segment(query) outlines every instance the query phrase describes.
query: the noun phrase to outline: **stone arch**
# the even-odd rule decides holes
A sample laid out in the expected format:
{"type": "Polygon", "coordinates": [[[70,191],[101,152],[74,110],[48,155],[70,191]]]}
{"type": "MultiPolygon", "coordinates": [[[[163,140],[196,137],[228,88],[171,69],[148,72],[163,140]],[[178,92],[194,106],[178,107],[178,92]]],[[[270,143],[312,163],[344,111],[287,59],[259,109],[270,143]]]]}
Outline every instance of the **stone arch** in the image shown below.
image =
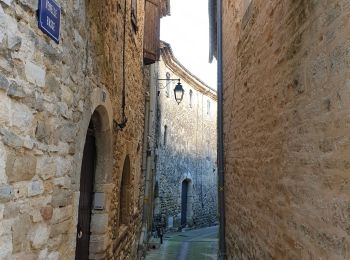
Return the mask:
{"type": "Polygon", "coordinates": [[[100,256],[105,253],[108,243],[108,224],[111,216],[110,201],[112,197],[113,185],[112,181],[113,165],[113,115],[110,97],[106,89],[96,88],[91,93],[89,102],[86,102],[83,114],[83,119],[80,124],[80,130],[77,139],[78,144],[74,162],[77,162],[75,174],[72,180],[72,187],[75,191],[73,201],[74,218],[72,230],[70,236],[71,241],[73,246],[72,250],[74,255],[75,251],[77,232],[76,227],[78,222],[81,172],[83,153],[85,140],[89,125],[94,125],[93,129],[95,137],[96,155],[96,163],[94,175],[93,190],[93,203],[91,212],[89,258],[95,258],[96,254],[100,256]]]}
{"type": "Polygon", "coordinates": [[[121,155],[121,158],[125,158],[119,161],[117,169],[120,169],[117,178],[118,179],[117,184],[113,192],[116,199],[117,204],[114,204],[115,213],[113,217],[114,221],[112,229],[113,245],[113,252],[117,253],[121,250],[123,245],[125,245],[131,226],[130,225],[134,216],[134,210],[135,196],[133,187],[135,182],[134,169],[135,164],[134,159],[131,152],[133,147],[131,143],[127,143],[123,155],[121,155]]]}

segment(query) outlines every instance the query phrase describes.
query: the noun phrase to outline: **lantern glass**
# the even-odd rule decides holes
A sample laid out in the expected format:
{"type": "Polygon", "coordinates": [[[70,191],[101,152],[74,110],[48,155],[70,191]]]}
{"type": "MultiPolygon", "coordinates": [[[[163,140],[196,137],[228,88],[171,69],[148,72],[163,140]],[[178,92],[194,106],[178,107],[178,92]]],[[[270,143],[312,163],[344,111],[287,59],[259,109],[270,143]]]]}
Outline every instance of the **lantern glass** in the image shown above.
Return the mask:
{"type": "Polygon", "coordinates": [[[174,90],[175,99],[178,104],[180,104],[181,100],[182,101],[184,94],[184,90],[180,82],[178,82],[174,90]]]}

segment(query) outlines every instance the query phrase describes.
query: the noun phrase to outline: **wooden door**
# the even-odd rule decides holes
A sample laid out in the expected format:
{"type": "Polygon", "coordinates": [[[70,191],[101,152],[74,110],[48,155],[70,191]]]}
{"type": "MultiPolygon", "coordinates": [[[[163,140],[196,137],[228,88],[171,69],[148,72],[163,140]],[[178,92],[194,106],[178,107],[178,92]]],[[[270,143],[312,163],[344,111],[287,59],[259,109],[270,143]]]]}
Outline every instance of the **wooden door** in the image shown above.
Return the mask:
{"type": "Polygon", "coordinates": [[[187,213],[188,195],[188,180],[187,182],[186,180],[182,182],[182,186],[181,203],[181,226],[184,227],[186,226],[187,222],[187,213]]]}
{"type": "Polygon", "coordinates": [[[95,168],[96,155],[95,138],[93,134],[93,130],[89,128],[86,139],[83,155],[82,165],[81,169],[80,188],[79,210],[78,217],[77,233],[76,244],[76,260],[85,260],[89,258],[89,251],[90,229],[90,225],[92,205],[93,187],[95,168]]]}

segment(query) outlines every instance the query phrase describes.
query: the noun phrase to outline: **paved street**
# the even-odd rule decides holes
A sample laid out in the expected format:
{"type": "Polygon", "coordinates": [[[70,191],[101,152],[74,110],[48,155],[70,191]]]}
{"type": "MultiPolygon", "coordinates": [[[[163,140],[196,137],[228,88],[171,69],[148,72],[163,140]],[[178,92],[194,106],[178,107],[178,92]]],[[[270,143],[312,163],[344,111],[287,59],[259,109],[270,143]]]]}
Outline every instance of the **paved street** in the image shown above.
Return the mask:
{"type": "Polygon", "coordinates": [[[218,241],[218,226],[206,228],[193,230],[183,232],[170,234],[165,236],[163,245],[158,249],[154,250],[150,250],[147,255],[146,260],[209,260],[213,260],[217,259],[218,241]]]}

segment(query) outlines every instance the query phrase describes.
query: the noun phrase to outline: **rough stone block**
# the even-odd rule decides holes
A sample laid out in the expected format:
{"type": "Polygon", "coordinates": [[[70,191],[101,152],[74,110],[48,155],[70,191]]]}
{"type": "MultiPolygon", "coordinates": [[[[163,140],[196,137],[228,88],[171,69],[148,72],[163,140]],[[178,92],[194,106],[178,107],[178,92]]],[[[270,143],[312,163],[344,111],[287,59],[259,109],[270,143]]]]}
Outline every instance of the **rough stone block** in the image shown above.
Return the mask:
{"type": "Polygon", "coordinates": [[[29,229],[30,228],[32,223],[30,219],[30,216],[26,214],[21,214],[14,222],[12,227],[13,237],[13,252],[15,253],[20,252],[25,250],[28,242],[27,237],[29,229]]]}
{"type": "Polygon", "coordinates": [[[53,211],[53,216],[51,222],[54,223],[59,223],[70,219],[73,215],[73,209],[71,205],[68,206],[60,208],[55,208],[53,211]]]}
{"type": "Polygon", "coordinates": [[[31,133],[33,129],[32,125],[33,121],[33,114],[29,108],[25,105],[21,103],[16,102],[12,102],[11,111],[11,119],[12,125],[16,127],[21,131],[24,133],[31,133]]]}
{"type": "Polygon", "coordinates": [[[58,102],[58,110],[62,117],[63,117],[67,119],[72,119],[72,111],[70,110],[69,109],[67,104],[63,102],[58,102]]]}
{"type": "Polygon", "coordinates": [[[9,82],[6,77],[0,74],[0,89],[7,91],[7,90],[9,86],[9,82]]]}
{"type": "Polygon", "coordinates": [[[48,254],[48,249],[46,248],[42,250],[41,250],[38,257],[38,260],[47,260],[48,254]]]}
{"type": "Polygon", "coordinates": [[[30,138],[31,137],[27,135],[23,140],[23,147],[29,150],[32,150],[34,147],[34,141],[30,138]]]}
{"type": "Polygon", "coordinates": [[[100,235],[94,235],[90,236],[90,245],[91,253],[100,253],[105,251],[107,247],[107,245],[106,236],[100,235]]]}
{"type": "Polygon", "coordinates": [[[108,224],[108,214],[93,214],[91,218],[91,232],[93,232],[95,234],[103,234],[107,232],[108,224]]]}
{"type": "Polygon", "coordinates": [[[50,62],[54,62],[54,63],[58,62],[62,60],[62,56],[59,51],[51,46],[51,45],[44,42],[42,42],[41,46],[40,44],[40,49],[44,55],[46,57],[52,61],[50,62]]]}
{"type": "Polygon", "coordinates": [[[21,253],[14,254],[14,258],[12,259],[19,260],[23,260],[21,259],[30,260],[37,260],[37,255],[36,253],[28,252],[19,252],[21,253]]]}
{"type": "Polygon", "coordinates": [[[11,234],[12,230],[12,226],[14,221],[14,219],[5,219],[0,222],[0,237],[4,235],[8,235],[11,234]]]}
{"type": "Polygon", "coordinates": [[[28,182],[26,181],[22,181],[24,182],[17,182],[13,183],[14,191],[14,197],[17,199],[23,199],[27,197],[28,193],[28,182]]]}
{"type": "Polygon", "coordinates": [[[64,86],[61,87],[62,95],[62,101],[66,103],[69,107],[73,104],[73,93],[68,87],[64,86]]]}
{"type": "Polygon", "coordinates": [[[59,258],[59,252],[55,251],[57,252],[51,252],[48,256],[48,260],[58,260],[59,258]]]}
{"type": "Polygon", "coordinates": [[[29,61],[28,60],[25,64],[25,74],[28,81],[41,87],[44,87],[45,85],[45,77],[46,73],[44,69],[33,63],[29,61]]]}
{"type": "Polygon", "coordinates": [[[70,177],[66,176],[62,177],[60,177],[53,179],[52,183],[59,188],[69,189],[71,186],[71,181],[70,177]]]}
{"type": "Polygon", "coordinates": [[[57,160],[57,175],[55,176],[59,177],[67,175],[70,175],[70,173],[74,164],[73,158],[71,157],[65,156],[67,157],[59,157],[57,160]]]}
{"type": "Polygon", "coordinates": [[[29,240],[30,240],[32,245],[35,249],[39,249],[43,247],[46,244],[49,237],[49,233],[50,231],[47,225],[42,223],[34,226],[31,230],[29,234],[29,240]]]}
{"type": "Polygon", "coordinates": [[[8,90],[7,95],[13,98],[19,98],[17,99],[24,98],[26,95],[24,91],[22,86],[18,84],[14,81],[12,81],[10,85],[8,90]]]}
{"type": "Polygon", "coordinates": [[[65,207],[71,204],[72,202],[72,192],[67,190],[61,189],[55,189],[52,196],[52,203],[51,203],[54,208],[63,207],[65,207]]]}
{"type": "Polygon", "coordinates": [[[51,220],[53,215],[53,208],[51,206],[47,206],[42,208],[41,207],[40,211],[42,218],[46,221],[51,220]]]}
{"type": "Polygon", "coordinates": [[[8,48],[12,51],[18,51],[20,49],[22,42],[22,38],[17,35],[9,35],[8,40],[8,48]]]}
{"type": "Polygon", "coordinates": [[[3,135],[2,141],[3,141],[5,145],[15,148],[19,148],[23,146],[24,145],[24,141],[18,136],[12,132],[4,128],[1,128],[0,126],[0,134],[3,135]]]}
{"type": "Polygon", "coordinates": [[[13,196],[13,187],[9,185],[3,184],[1,185],[0,186],[0,202],[5,202],[10,200],[13,196]]]}
{"type": "Polygon", "coordinates": [[[9,259],[6,257],[9,257],[12,253],[12,236],[10,235],[6,235],[4,236],[0,236],[0,258],[3,259],[9,259]]]}
{"type": "Polygon", "coordinates": [[[43,181],[39,180],[34,180],[28,184],[28,196],[30,197],[39,195],[43,193],[44,192],[44,188],[43,181]]]}
{"type": "Polygon", "coordinates": [[[36,157],[30,154],[21,154],[11,151],[7,156],[6,168],[6,172],[8,179],[9,182],[18,182],[22,181],[31,180],[35,174],[36,172],[36,157]]]}
{"type": "Polygon", "coordinates": [[[68,220],[63,222],[55,224],[54,223],[51,227],[51,229],[50,236],[51,238],[56,237],[60,235],[68,233],[68,232],[70,228],[71,220],[68,220]]]}
{"type": "Polygon", "coordinates": [[[61,97],[62,94],[61,85],[60,83],[52,73],[48,73],[48,74],[46,78],[46,84],[48,88],[51,92],[55,93],[57,97],[61,97]]]}
{"type": "Polygon", "coordinates": [[[47,180],[52,178],[56,175],[57,169],[57,164],[55,158],[48,156],[43,156],[39,158],[38,157],[36,171],[39,176],[44,180],[47,180]]]}
{"type": "Polygon", "coordinates": [[[37,121],[36,132],[35,130],[35,135],[38,140],[43,142],[48,143],[52,140],[53,128],[49,121],[40,119],[40,120],[37,121]]]}
{"type": "Polygon", "coordinates": [[[10,112],[11,100],[5,95],[7,94],[2,91],[0,91],[0,101],[1,99],[0,106],[0,126],[3,125],[1,126],[8,124],[10,121],[10,112]]]}
{"type": "Polygon", "coordinates": [[[20,212],[20,204],[12,201],[10,202],[5,204],[4,206],[3,217],[6,219],[12,219],[17,218],[20,212]]]}
{"type": "Polygon", "coordinates": [[[76,140],[77,130],[76,125],[71,123],[62,123],[58,129],[59,137],[62,142],[73,142],[76,140]]]}

